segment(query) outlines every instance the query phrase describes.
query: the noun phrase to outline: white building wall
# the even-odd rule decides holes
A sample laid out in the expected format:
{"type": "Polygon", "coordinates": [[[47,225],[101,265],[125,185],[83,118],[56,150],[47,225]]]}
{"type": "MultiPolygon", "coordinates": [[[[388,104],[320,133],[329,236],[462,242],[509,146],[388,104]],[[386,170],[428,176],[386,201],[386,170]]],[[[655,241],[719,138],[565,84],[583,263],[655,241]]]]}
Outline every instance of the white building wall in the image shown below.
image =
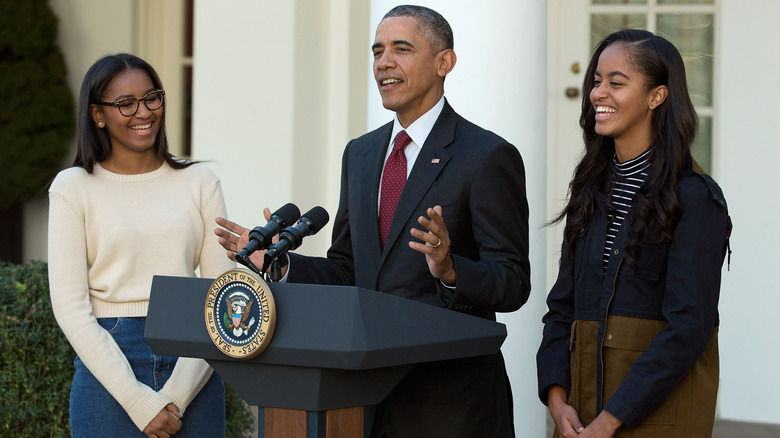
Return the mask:
{"type": "MultiPolygon", "coordinates": [[[[468,0],[421,0],[414,3],[434,9],[445,17],[453,29],[457,64],[445,81],[445,96],[456,111],[469,120],[502,136],[517,147],[524,159],[530,212],[530,248],[532,291],[529,301],[517,312],[499,315],[499,320],[507,325],[508,336],[502,347],[513,392],[517,436],[542,437],[545,432],[545,409],[537,397],[535,355],[541,339],[541,318],[545,311],[545,235],[543,227],[545,221],[546,111],[546,2],[542,0],[517,2],[501,1],[475,2],[468,0]]],[[[394,115],[383,108],[369,65],[365,68],[370,78],[368,106],[368,129],[373,129],[391,120],[394,115]]],[[[399,2],[391,0],[373,0],[371,8],[371,29],[365,43],[367,51],[373,41],[376,27],[383,15],[399,2]]]]}
{"type": "Polygon", "coordinates": [[[721,376],[719,398],[719,415],[726,419],[775,423],[780,425],[780,413],[776,395],[780,392],[778,376],[780,319],[777,315],[780,308],[780,285],[777,278],[778,262],[777,250],[780,246],[780,227],[776,224],[780,213],[780,200],[775,190],[780,159],[780,126],[777,107],[780,97],[777,81],[780,63],[778,54],[780,2],[773,0],[723,0],[721,5],[720,42],[720,69],[716,83],[719,100],[716,104],[718,126],[714,127],[717,142],[714,173],[724,192],[733,222],[731,272],[724,270],[719,309],[721,322],[720,335],[721,376]]]}

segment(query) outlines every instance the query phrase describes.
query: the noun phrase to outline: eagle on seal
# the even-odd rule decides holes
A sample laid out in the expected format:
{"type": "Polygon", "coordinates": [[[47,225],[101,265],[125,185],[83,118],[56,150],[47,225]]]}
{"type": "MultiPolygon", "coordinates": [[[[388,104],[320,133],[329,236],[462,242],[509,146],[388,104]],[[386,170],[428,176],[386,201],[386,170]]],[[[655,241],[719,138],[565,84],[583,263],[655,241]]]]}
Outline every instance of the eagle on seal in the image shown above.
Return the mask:
{"type": "Polygon", "coordinates": [[[232,310],[231,320],[233,328],[239,328],[247,330],[246,322],[250,315],[250,313],[253,302],[240,294],[235,294],[226,297],[226,303],[228,308],[232,310]]]}

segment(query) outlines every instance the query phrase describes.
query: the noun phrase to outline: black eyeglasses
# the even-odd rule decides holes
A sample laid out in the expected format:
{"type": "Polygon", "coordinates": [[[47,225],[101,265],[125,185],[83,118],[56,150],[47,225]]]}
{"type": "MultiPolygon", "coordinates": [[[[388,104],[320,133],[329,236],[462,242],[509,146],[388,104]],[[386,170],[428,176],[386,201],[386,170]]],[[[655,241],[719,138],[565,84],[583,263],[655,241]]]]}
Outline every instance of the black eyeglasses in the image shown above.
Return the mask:
{"type": "Polygon", "coordinates": [[[130,117],[136,113],[139,107],[139,103],[143,101],[146,107],[151,111],[158,109],[162,106],[165,92],[162,90],[155,90],[148,93],[143,97],[139,99],[131,97],[120,99],[114,102],[98,102],[99,104],[107,106],[115,106],[123,116],[130,117]]]}

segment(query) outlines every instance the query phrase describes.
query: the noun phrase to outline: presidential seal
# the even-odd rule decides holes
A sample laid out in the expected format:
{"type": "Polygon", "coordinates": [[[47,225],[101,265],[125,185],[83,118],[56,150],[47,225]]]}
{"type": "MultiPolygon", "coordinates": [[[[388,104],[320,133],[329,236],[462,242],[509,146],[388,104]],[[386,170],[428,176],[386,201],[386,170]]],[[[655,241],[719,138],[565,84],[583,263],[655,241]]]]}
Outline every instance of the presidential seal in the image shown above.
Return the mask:
{"type": "Polygon", "coordinates": [[[270,342],[275,328],[276,314],[273,296],[266,282],[251,272],[240,269],[233,269],[216,278],[209,289],[205,305],[205,322],[210,337],[214,343],[224,354],[235,358],[248,359],[256,356],[262,352],[270,342]]]}

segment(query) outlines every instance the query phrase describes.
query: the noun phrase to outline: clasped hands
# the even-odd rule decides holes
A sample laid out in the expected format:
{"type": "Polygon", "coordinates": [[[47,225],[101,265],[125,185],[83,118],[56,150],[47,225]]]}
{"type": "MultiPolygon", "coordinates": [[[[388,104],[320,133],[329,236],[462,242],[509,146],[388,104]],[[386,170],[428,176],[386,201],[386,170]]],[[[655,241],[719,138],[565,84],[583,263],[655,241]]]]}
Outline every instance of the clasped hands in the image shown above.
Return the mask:
{"type": "Polygon", "coordinates": [[[586,427],[583,426],[575,409],[566,402],[567,396],[566,391],[561,385],[553,385],[548,392],[548,405],[551,416],[561,437],[566,438],[589,438],[593,437],[604,438],[610,438],[614,436],[617,430],[622,424],[622,422],[606,410],[602,410],[593,422],[586,427]]]}
{"type": "Polygon", "coordinates": [[[150,438],[168,438],[176,434],[182,428],[182,424],[181,420],[182,416],[179,409],[172,403],[168,403],[143,430],[143,433],[150,438]]]}
{"type": "MultiPolygon", "coordinates": [[[[411,229],[411,235],[422,242],[410,241],[409,247],[425,255],[426,262],[432,275],[446,284],[454,285],[456,281],[456,274],[450,252],[451,241],[443,219],[441,205],[426,210],[428,217],[420,216],[417,222],[427,230],[411,229]]],[[[227,252],[227,256],[232,260],[236,260],[235,256],[249,241],[249,229],[219,216],[215,222],[221,227],[214,230],[220,244],[227,252]]],[[[264,254],[268,251],[262,250],[255,252],[249,256],[250,261],[262,271],[264,271],[264,254]]],[[[271,212],[268,208],[264,208],[263,213],[266,220],[270,220],[271,212]]],[[[273,238],[272,243],[278,243],[278,235],[273,238]]],[[[287,265],[282,270],[282,276],[286,275],[287,265]]]]}

